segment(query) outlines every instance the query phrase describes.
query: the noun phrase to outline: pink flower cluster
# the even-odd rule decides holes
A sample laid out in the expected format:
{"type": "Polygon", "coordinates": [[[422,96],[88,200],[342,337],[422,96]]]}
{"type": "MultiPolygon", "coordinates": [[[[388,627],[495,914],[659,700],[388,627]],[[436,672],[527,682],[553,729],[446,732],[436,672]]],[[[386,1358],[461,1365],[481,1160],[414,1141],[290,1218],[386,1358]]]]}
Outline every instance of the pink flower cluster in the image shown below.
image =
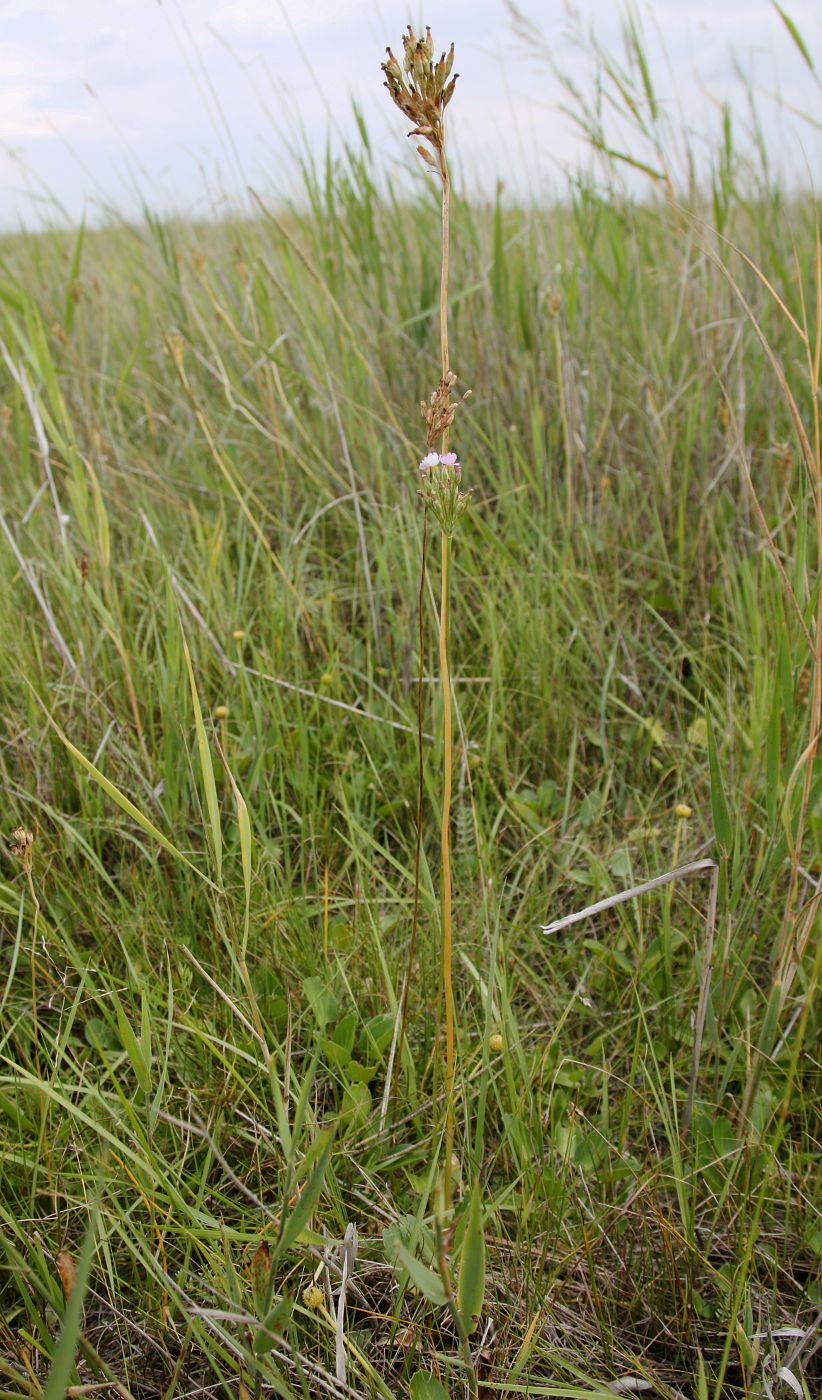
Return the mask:
{"type": "Polygon", "coordinates": [[[420,461],[420,471],[425,475],[434,467],[440,466],[453,469],[456,475],[460,474],[460,465],[456,453],[452,452],[441,454],[431,452],[420,461]]]}

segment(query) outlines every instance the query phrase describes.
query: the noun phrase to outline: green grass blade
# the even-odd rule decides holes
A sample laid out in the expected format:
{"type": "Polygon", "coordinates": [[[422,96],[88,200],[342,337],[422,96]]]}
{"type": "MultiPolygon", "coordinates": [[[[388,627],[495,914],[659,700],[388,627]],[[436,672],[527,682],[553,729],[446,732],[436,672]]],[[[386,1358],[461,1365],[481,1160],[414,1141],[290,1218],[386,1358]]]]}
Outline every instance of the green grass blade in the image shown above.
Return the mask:
{"type": "Polygon", "coordinates": [[[473,1329],[482,1310],[485,1290],[485,1244],[483,1224],[483,1214],[479,1188],[476,1183],[472,1191],[461,1256],[458,1285],[457,1302],[465,1327],[469,1332],[473,1329]]]}
{"type": "Polygon", "coordinates": [[[63,1314],[61,1329],[44,1392],[44,1400],[63,1400],[68,1392],[75,1366],[75,1358],[83,1323],[83,1305],[89,1282],[95,1246],[96,1216],[91,1216],[77,1262],[73,1288],[63,1314]]]}
{"type": "Polygon", "coordinates": [[[134,803],[73,744],[37,696],[48,721],[68,751],[95,780],[106,794],[158,844],[194,873],[205,883],[217,892],[218,887],[185,856],[134,803]]]}
{"type": "Polygon", "coordinates": [[[191,696],[194,713],[199,757],[209,823],[211,843],[214,856],[218,883],[222,878],[222,833],[219,807],[211,753],[203,722],[202,713],[190,654],[186,638],[183,635],[183,649],[189,679],[191,696]]]}

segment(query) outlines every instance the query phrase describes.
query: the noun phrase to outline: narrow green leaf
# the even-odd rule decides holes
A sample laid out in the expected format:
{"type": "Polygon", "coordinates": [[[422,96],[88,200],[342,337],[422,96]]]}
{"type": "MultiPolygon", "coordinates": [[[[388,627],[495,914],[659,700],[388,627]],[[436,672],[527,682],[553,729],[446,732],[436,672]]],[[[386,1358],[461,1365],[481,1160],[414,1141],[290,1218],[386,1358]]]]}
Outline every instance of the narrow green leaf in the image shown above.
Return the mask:
{"type": "Polygon", "coordinates": [[[707,730],[711,805],[715,836],[720,847],[725,855],[729,853],[732,842],[732,825],[723,785],[712,718],[707,711],[707,730]]]}
{"type": "Polygon", "coordinates": [[[697,1400],[708,1400],[709,1393],[707,1377],[705,1368],[704,1359],[700,1351],[698,1358],[697,1395],[697,1400]]]}
{"type": "Polygon", "coordinates": [[[809,69],[814,72],[814,65],[809,51],[796,24],[777,2],[777,0],[772,0],[774,7],[809,69]]]}
{"type": "Polygon", "coordinates": [[[213,889],[218,889],[214,882],[194,865],[119,789],[71,742],[34,691],[37,700],[50,724],[68,751],[95,780],[98,784],[117,805],[140,826],[142,830],[164,849],[191,870],[202,880],[213,889]]]}
{"type": "Polygon", "coordinates": [[[83,1317],[83,1304],[89,1281],[95,1241],[95,1220],[93,1216],[87,1228],[77,1263],[74,1286],[64,1311],[61,1329],[44,1393],[44,1400],[62,1400],[67,1395],[74,1369],[77,1344],[81,1332],[83,1317]]]}
{"type": "Polygon", "coordinates": [[[793,722],[795,706],[794,701],[796,688],[791,661],[790,650],[783,635],[780,639],[777,656],[777,679],[781,694],[782,707],[787,727],[791,727],[793,722]]]}
{"type": "Polygon", "coordinates": [[[250,923],[252,869],[252,840],[251,827],[247,804],[228,765],[227,759],[218,745],[225,772],[234,796],[240,842],[245,898],[243,948],[244,954],[246,949],[250,923]]]}
{"type": "Polygon", "coordinates": [[[234,785],[237,809],[237,816],[241,848],[241,857],[243,870],[245,898],[247,906],[250,902],[252,867],[252,846],[251,829],[247,805],[238,788],[234,785]]]}
{"type": "Polygon", "coordinates": [[[279,1074],[276,1059],[272,1056],[269,1068],[269,1081],[274,1102],[278,1130],[283,1149],[287,1160],[291,1159],[293,1148],[292,1136],[285,1102],[279,1080],[279,1074]]]}
{"type": "Polygon", "coordinates": [[[472,1192],[462,1249],[458,1285],[458,1306],[467,1330],[471,1332],[482,1309],[485,1287],[485,1247],[482,1208],[478,1183],[475,1184],[472,1192]]]}
{"type": "Polygon", "coordinates": [[[601,142],[595,142],[596,147],[610,158],[621,162],[647,175],[657,182],[663,182],[665,178],[664,173],[652,166],[624,152],[608,147],[601,142]]]}
{"type": "Polygon", "coordinates": [[[82,254],[85,237],[85,214],[84,214],[77,234],[66,291],[64,318],[64,328],[67,334],[71,334],[77,303],[75,292],[77,281],[79,277],[82,259],[82,254]]]}
{"type": "Polygon", "coordinates": [[[144,1093],[149,1094],[151,1090],[151,1074],[139,1041],[136,1036],[116,991],[112,987],[111,996],[114,1002],[117,1018],[118,1030],[123,1047],[127,1055],[140,1087],[144,1093]]]}
{"type": "Polygon", "coordinates": [[[150,1012],[149,1002],[145,990],[141,995],[141,1022],[140,1049],[142,1056],[149,1071],[152,1063],[152,1046],[150,1012]]]}
{"type": "Polygon", "coordinates": [[[769,827],[772,832],[776,829],[781,770],[781,700],[778,684],[774,690],[773,704],[767,732],[766,765],[767,778],[766,799],[769,827]]]}
{"type": "Polygon", "coordinates": [[[331,1134],[327,1142],[316,1167],[300,1196],[298,1202],[286,1221],[274,1253],[274,1261],[278,1259],[295,1244],[299,1236],[306,1227],[322,1190],[325,1176],[329,1163],[334,1140],[331,1134]]]}
{"type": "Polygon", "coordinates": [[[290,1320],[293,1309],[293,1300],[287,1293],[271,1310],[262,1321],[253,1341],[253,1351],[256,1356],[262,1356],[270,1352],[276,1343],[281,1337],[290,1320]]]}
{"type": "Polygon", "coordinates": [[[292,1134],[295,1139],[299,1139],[303,1124],[307,1113],[320,1056],[320,1048],[318,1044],[300,1083],[293,1115],[293,1127],[292,1134]]]}
{"type": "Polygon", "coordinates": [[[420,1261],[398,1238],[395,1242],[396,1258],[408,1274],[411,1281],[421,1294],[433,1304],[440,1307],[445,1304],[447,1295],[441,1278],[420,1261]]]}
{"type": "Polygon", "coordinates": [[[194,673],[187,641],[183,635],[183,650],[189,678],[203,784],[218,881],[222,880],[222,838],[219,805],[210,748],[203,723],[202,714],[194,673]]]}
{"type": "Polygon", "coordinates": [[[778,1030],[783,991],[781,981],[777,980],[772,987],[759,1035],[758,1047],[762,1055],[769,1056],[773,1053],[778,1030]]]}

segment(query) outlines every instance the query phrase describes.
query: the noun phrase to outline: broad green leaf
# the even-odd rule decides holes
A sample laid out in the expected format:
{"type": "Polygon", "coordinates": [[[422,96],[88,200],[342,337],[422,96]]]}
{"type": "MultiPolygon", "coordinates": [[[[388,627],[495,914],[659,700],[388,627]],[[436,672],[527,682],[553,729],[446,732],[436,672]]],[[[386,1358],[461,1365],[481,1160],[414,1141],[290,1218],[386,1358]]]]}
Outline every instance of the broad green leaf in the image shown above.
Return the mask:
{"type": "Polygon", "coordinates": [[[737,1146],[736,1137],[732,1125],[727,1117],[720,1115],[712,1124],[712,1139],[716,1152],[720,1156],[727,1156],[734,1152],[737,1146]]]}
{"type": "Polygon", "coordinates": [[[388,1014],[380,1014],[370,1019],[365,1025],[360,1036],[360,1047],[364,1057],[370,1056],[372,1048],[380,1055],[387,1049],[391,1042],[394,1030],[395,1016],[388,1014]]]}
{"type": "Polygon", "coordinates": [[[86,1041],[92,1048],[107,1051],[120,1049],[120,1042],[110,1024],[103,1017],[93,1016],[85,1023],[84,1036],[86,1041]]]}
{"type": "Polygon", "coordinates": [[[308,977],[303,984],[303,990],[318,1024],[322,1029],[337,1016],[337,1000],[333,992],[320,977],[308,977]]]}
{"type": "Polygon", "coordinates": [[[332,1038],[336,1044],[348,1052],[349,1057],[353,1051],[357,1024],[356,1014],[352,1012],[343,1018],[337,1025],[332,1034],[332,1038]]]}
{"type": "Polygon", "coordinates": [[[441,1278],[413,1255],[400,1239],[394,1241],[396,1260],[406,1271],[411,1281],[421,1294],[437,1307],[444,1306],[447,1295],[441,1278]]]}
{"type": "Polygon", "coordinates": [[[707,749],[707,722],[703,714],[695,718],[689,726],[687,731],[686,738],[689,745],[695,748],[703,749],[707,749]]]}
{"type": "Polygon", "coordinates": [[[411,1378],[409,1389],[410,1400],[450,1400],[449,1393],[439,1380],[431,1373],[418,1370],[411,1378]]]}
{"type": "Polygon", "coordinates": [[[344,1091],[340,1112],[340,1117],[348,1129],[360,1127],[366,1122],[372,1106],[372,1095],[366,1084],[361,1082],[353,1082],[344,1091]]]}
{"type": "Polygon", "coordinates": [[[323,1051],[326,1062],[335,1068],[344,1069],[348,1066],[350,1059],[350,1051],[346,1048],[338,1043],[332,1038],[326,1038],[323,1042],[323,1051]]]}
{"type": "Polygon", "coordinates": [[[458,1285],[457,1302],[466,1329],[471,1332],[482,1309],[485,1287],[485,1248],[482,1209],[478,1184],[474,1184],[472,1192],[462,1249],[458,1285]]]}
{"type": "Polygon", "coordinates": [[[347,1064],[345,1071],[347,1077],[352,1083],[370,1084],[377,1072],[378,1065],[365,1065],[353,1059],[347,1064]]]}

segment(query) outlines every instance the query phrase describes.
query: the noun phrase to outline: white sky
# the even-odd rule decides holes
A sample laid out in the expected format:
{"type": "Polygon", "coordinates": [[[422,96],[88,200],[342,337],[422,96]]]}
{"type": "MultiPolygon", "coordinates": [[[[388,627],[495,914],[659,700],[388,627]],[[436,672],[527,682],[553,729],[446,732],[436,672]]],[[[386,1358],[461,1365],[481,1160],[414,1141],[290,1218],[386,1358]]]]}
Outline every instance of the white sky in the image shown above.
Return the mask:
{"type": "MultiPolygon", "coordinates": [[[[556,79],[526,51],[514,33],[504,0],[428,0],[424,7],[401,0],[0,0],[0,227],[56,217],[58,205],[72,221],[107,204],[132,214],[139,205],[137,190],[153,208],[210,213],[251,185],[273,195],[293,188],[293,169],[284,144],[301,127],[310,149],[321,153],[332,115],[338,129],[351,134],[350,96],[357,94],[379,150],[391,161],[401,155],[403,122],[382,89],[379,65],[388,41],[397,49],[404,24],[426,18],[440,47],[456,41],[460,82],[449,116],[463,181],[492,190],[498,177],[516,191],[533,190],[583,154],[568,118],[558,111],[561,95],[556,79]]],[[[822,90],[791,42],[770,0],[646,0],[641,10],[650,33],[662,36],[669,61],[653,64],[658,93],[696,129],[717,129],[720,115],[712,100],[729,100],[744,114],[744,87],[734,75],[733,54],[758,85],[765,138],[777,162],[812,179],[822,155],[821,132],[782,113],[768,96],[777,90],[821,120],[822,90]]],[[[553,51],[586,91],[585,65],[568,40],[564,0],[520,0],[522,10],[539,25],[553,51]]],[[[601,41],[618,49],[620,4],[607,0],[578,0],[577,10],[601,41]]],[[[822,72],[822,7],[813,0],[782,0],[796,22],[822,72]]]]}

